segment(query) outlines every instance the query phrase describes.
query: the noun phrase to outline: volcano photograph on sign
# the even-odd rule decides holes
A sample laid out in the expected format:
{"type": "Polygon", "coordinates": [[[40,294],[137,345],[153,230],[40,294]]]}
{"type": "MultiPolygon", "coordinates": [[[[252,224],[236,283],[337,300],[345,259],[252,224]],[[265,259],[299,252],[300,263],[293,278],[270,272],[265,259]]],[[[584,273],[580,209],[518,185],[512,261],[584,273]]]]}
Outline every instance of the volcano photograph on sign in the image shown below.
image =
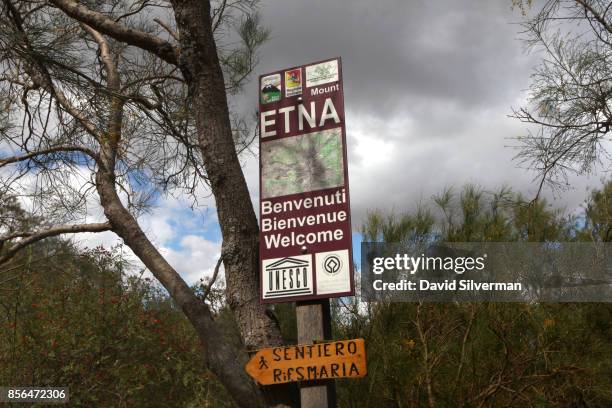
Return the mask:
{"type": "Polygon", "coordinates": [[[287,92],[274,95],[274,104],[269,104],[270,99],[260,98],[260,267],[261,301],[268,303],[346,296],[354,294],[350,207],[341,63],[340,58],[336,58],[265,74],[260,77],[260,89],[264,89],[276,78],[298,78],[297,73],[306,72],[305,87],[298,93],[287,92]]]}
{"type": "Polygon", "coordinates": [[[342,141],[340,128],[336,128],[319,132],[315,132],[293,137],[267,142],[261,152],[262,156],[262,193],[264,198],[299,193],[344,185],[342,141]]]}

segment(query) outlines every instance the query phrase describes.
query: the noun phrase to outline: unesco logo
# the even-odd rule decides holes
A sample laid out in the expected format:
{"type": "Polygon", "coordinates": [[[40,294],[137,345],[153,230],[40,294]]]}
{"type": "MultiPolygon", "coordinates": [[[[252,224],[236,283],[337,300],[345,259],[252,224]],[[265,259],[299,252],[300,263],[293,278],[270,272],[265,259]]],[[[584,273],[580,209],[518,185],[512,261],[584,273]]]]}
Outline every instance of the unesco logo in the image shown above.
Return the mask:
{"type": "Polygon", "coordinates": [[[323,267],[325,272],[331,275],[333,275],[337,273],[341,270],[342,266],[342,263],[339,257],[335,255],[329,255],[324,259],[323,263],[323,267]]]}

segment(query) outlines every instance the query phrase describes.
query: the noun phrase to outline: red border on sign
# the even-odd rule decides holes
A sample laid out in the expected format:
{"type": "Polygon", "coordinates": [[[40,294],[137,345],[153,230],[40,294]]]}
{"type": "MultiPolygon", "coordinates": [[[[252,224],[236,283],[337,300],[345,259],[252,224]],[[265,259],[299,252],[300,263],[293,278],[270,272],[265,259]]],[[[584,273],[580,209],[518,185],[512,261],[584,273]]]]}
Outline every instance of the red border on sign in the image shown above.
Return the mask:
{"type": "Polygon", "coordinates": [[[350,290],[346,292],[341,292],[321,294],[317,294],[317,286],[316,253],[309,251],[305,253],[297,252],[293,249],[285,251],[281,249],[275,251],[280,257],[287,256],[296,256],[310,254],[312,258],[312,282],[314,294],[298,296],[290,296],[273,299],[263,299],[263,260],[261,256],[263,248],[263,236],[261,231],[262,185],[262,172],[261,151],[262,143],[278,139],[309,133],[310,129],[298,133],[293,131],[285,135],[279,135],[268,137],[262,142],[260,120],[262,116],[258,116],[259,137],[259,210],[260,218],[259,267],[260,303],[281,303],[349,296],[353,296],[355,291],[354,278],[354,266],[352,242],[352,226],[350,206],[350,197],[346,135],[346,125],[344,108],[343,75],[341,58],[337,57],[314,62],[260,75],[258,79],[258,89],[259,115],[264,111],[273,109],[277,110],[286,106],[295,105],[297,98],[302,97],[304,102],[324,99],[319,96],[308,96],[307,92],[311,89],[306,87],[306,67],[334,60],[338,60],[338,82],[319,86],[329,86],[337,83],[339,87],[337,99],[339,103],[336,109],[343,120],[339,125],[331,124],[316,130],[341,127],[341,132],[344,180],[344,185],[334,188],[267,199],[272,200],[280,198],[290,199],[294,197],[306,196],[316,193],[322,193],[327,190],[331,191],[339,189],[345,189],[346,201],[344,205],[347,210],[348,236],[341,241],[347,241],[347,247],[328,250],[348,250],[349,258],[349,268],[350,290]],[[302,76],[302,95],[287,97],[281,89],[281,97],[279,101],[265,104],[261,104],[261,81],[263,77],[280,73],[281,79],[281,86],[284,90],[284,72],[301,68],[302,76]]]}

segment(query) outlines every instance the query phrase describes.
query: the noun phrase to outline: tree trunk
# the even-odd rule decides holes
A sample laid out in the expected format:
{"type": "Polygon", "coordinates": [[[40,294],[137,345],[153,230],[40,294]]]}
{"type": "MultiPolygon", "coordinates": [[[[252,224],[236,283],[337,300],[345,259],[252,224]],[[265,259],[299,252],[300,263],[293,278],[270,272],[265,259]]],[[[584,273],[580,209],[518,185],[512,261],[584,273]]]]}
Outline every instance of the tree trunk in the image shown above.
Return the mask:
{"type": "MultiPolygon", "coordinates": [[[[275,321],[268,316],[265,305],[259,303],[259,292],[258,225],[250,196],[235,147],[230,120],[224,80],[211,27],[209,1],[193,0],[173,0],[172,3],[180,38],[180,48],[179,65],[188,86],[195,117],[199,144],[211,189],[216,201],[217,212],[223,240],[222,252],[227,287],[226,298],[234,316],[247,350],[284,344],[280,331],[275,321]]],[[[270,406],[294,404],[297,397],[296,386],[261,387],[270,406]]]]}
{"type": "Polygon", "coordinates": [[[239,339],[224,331],[213,320],[207,305],[198,299],[185,282],[154,246],[141,229],[136,220],[122,204],[116,192],[114,178],[104,170],[99,170],[96,176],[97,188],[105,214],[112,226],[113,231],[118,234],[168,291],[175,302],[183,311],[194,327],[204,347],[205,360],[212,372],[216,375],[240,407],[267,406],[262,393],[246,373],[244,367],[249,358],[239,339]]]}
{"type": "Polygon", "coordinates": [[[198,0],[173,0],[173,5],[177,26],[180,32],[180,50],[179,65],[188,84],[194,110],[200,149],[215,200],[223,239],[223,258],[227,287],[227,300],[233,312],[247,348],[251,349],[282,344],[280,332],[275,322],[267,315],[265,306],[259,303],[258,248],[258,225],[240,163],[236,151],[232,133],[224,81],[218,58],[216,47],[211,27],[209,2],[198,0]]]}
{"type": "Polygon", "coordinates": [[[297,395],[293,386],[258,387],[246,374],[244,367],[248,359],[247,350],[283,344],[282,337],[275,321],[268,316],[265,306],[259,303],[258,248],[258,224],[233,139],[224,80],[211,27],[209,2],[200,0],[173,0],[173,6],[180,35],[180,48],[179,65],[188,86],[195,117],[199,144],[207,174],[215,200],[223,241],[222,251],[227,286],[226,297],[240,331],[242,341],[233,342],[212,321],[208,310],[194,298],[189,298],[186,293],[193,294],[182,280],[178,285],[174,278],[165,280],[163,270],[171,267],[146,238],[133,219],[129,220],[124,216],[118,219],[116,214],[107,214],[119,234],[152,271],[160,271],[155,275],[168,289],[175,300],[182,299],[179,303],[192,322],[202,340],[208,347],[207,357],[210,368],[220,379],[238,404],[245,407],[266,406],[288,406],[297,395]]]}

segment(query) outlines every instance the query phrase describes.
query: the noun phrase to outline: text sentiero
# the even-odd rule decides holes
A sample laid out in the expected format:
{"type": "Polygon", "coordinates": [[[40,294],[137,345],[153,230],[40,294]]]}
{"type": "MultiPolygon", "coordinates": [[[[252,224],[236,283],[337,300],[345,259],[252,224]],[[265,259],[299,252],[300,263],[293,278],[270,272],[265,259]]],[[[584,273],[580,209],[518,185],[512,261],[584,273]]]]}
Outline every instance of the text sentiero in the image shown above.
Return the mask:
{"type": "Polygon", "coordinates": [[[273,379],[274,383],[281,383],[293,381],[316,380],[332,378],[353,377],[361,377],[365,374],[363,369],[358,362],[348,360],[360,352],[363,353],[363,346],[359,347],[356,341],[341,342],[307,345],[298,345],[294,347],[278,348],[273,348],[273,353],[272,366],[275,362],[297,360],[297,367],[273,368],[273,379]],[[326,358],[330,360],[334,358],[338,360],[331,362],[326,362],[322,364],[313,364],[309,362],[313,360],[325,361],[326,358]]]}
{"type": "Polygon", "coordinates": [[[364,339],[353,339],[333,342],[259,349],[251,358],[245,367],[248,374],[260,384],[265,385],[278,384],[290,382],[342,378],[356,378],[365,376],[367,371],[365,343],[364,339]]]}
{"type": "Polygon", "coordinates": [[[261,204],[261,230],[264,240],[265,249],[288,248],[327,242],[342,241],[345,237],[344,229],[337,223],[343,223],[347,221],[348,215],[344,206],[346,202],[346,192],[345,187],[332,192],[320,193],[312,193],[310,197],[289,199],[281,201],[263,200],[261,204]]]}

